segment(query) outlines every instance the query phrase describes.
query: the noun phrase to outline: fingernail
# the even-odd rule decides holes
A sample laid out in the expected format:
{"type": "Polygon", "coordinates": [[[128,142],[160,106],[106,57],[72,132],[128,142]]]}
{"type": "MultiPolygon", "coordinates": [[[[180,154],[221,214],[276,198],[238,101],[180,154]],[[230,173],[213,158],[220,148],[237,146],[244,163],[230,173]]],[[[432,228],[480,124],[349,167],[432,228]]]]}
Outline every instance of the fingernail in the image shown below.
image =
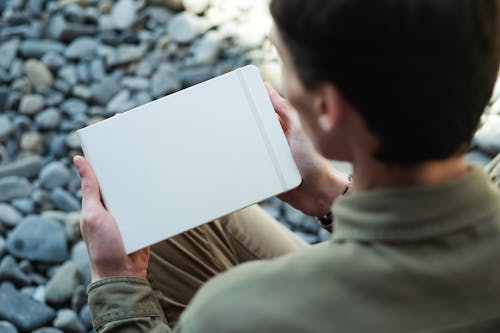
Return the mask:
{"type": "Polygon", "coordinates": [[[80,156],[75,156],[73,159],[73,163],[78,171],[80,172],[81,166],[81,162],[80,162],[78,157],[80,156]]]}

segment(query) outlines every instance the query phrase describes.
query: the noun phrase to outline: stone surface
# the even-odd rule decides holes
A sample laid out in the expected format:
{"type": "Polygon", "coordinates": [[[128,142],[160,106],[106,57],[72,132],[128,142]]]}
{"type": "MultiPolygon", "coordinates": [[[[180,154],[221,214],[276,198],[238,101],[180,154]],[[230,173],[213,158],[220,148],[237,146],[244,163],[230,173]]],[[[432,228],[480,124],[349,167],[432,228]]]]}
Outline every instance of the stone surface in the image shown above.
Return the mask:
{"type": "Polygon", "coordinates": [[[67,309],[63,309],[58,311],[57,315],[53,323],[55,327],[60,329],[68,333],[85,333],[86,331],[85,326],[81,322],[77,314],[73,310],[67,309]]]}
{"type": "Polygon", "coordinates": [[[137,5],[134,0],[118,0],[114,5],[111,12],[111,18],[113,22],[114,28],[121,30],[125,30],[131,27],[134,23],[136,19],[136,11],[137,5]]]}
{"type": "Polygon", "coordinates": [[[62,52],[65,49],[64,44],[58,41],[50,40],[29,39],[21,43],[20,49],[22,54],[26,57],[32,57],[39,58],[45,54],[49,52],[53,52],[58,53],[62,52]]]}
{"type": "Polygon", "coordinates": [[[55,108],[49,108],[38,113],[35,117],[35,122],[38,127],[45,130],[56,129],[59,125],[61,123],[62,119],[60,112],[55,108]]]}
{"type": "Polygon", "coordinates": [[[191,13],[187,12],[183,12],[176,15],[168,22],[167,30],[171,38],[180,43],[188,43],[192,41],[203,31],[203,27],[202,23],[199,18],[195,15],[191,13]]]}
{"type": "Polygon", "coordinates": [[[32,115],[36,113],[41,110],[44,106],[45,105],[43,96],[36,94],[27,94],[29,95],[24,95],[21,101],[19,109],[21,113],[27,114],[28,115],[32,115]]]}
{"type": "Polygon", "coordinates": [[[98,46],[98,42],[96,39],[89,37],[79,37],[70,43],[64,52],[65,56],[69,59],[91,59],[98,46]]]}
{"type": "Polygon", "coordinates": [[[11,39],[13,40],[8,40],[1,43],[0,46],[0,54],[2,55],[0,58],[0,68],[8,69],[11,65],[15,58],[19,47],[19,40],[17,39],[11,39]]]}
{"type": "Polygon", "coordinates": [[[80,311],[79,313],[79,317],[81,321],[87,329],[91,329],[92,327],[92,319],[89,307],[88,305],[84,305],[80,311]]]}
{"type": "Polygon", "coordinates": [[[3,333],[18,333],[18,331],[16,327],[9,322],[7,321],[0,321],[0,332],[3,333]]]}
{"type": "Polygon", "coordinates": [[[17,264],[16,260],[11,256],[7,255],[1,260],[0,265],[0,282],[10,281],[19,288],[19,287],[23,287],[29,285],[31,281],[29,277],[22,271],[17,264]]]}
{"type": "Polygon", "coordinates": [[[73,246],[71,253],[71,258],[73,262],[77,265],[80,275],[81,279],[83,285],[88,285],[91,281],[90,269],[89,262],[88,253],[84,241],[80,241],[73,246]]]}
{"type": "Polygon", "coordinates": [[[28,297],[21,294],[12,286],[8,284],[2,284],[0,287],[0,304],[3,304],[0,308],[0,318],[9,321],[22,331],[32,331],[50,322],[55,317],[55,313],[53,309],[41,303],[35,301],[28,297]]]}
{"type": "Polygon", "coordinates": [[[22,214],[10,205],[5,203],[0,203],[0,223],[9,227],[12,227],[16,225],[20,222],[23,217],[22,214]]]}
{"type": "Polygon", "coordinates": [[[151,93],[154,98],[158,98],[176,91],[181,89],[181,84],[177,78],[175,71],[171,66],[167,64],[163,64],[153,76],[151,93]]]}
{"type": "Polygon", "coordinates": [[[29,59],[25,64],[25,70],[28,78],[35,89],[40,89],[47,88],[52,86],[53,80],[53,76],[51,72],[45,64],[35,59],[29,59]]]}
{"type": "Polygon", "coordinates": [[[44,151],[44,145],[43,136],[39,133],[34,131],[32,132],[28,132],[24,133],[21,137],[20,144],[21,148],[25,151],[36,154],[42,154],[44,151]]]}
{"type": "Polygon", "coordinates": [[[10,162],[2,164],[0,164],[0,177],[13,176],[18,176],[30,178],[37,176],[39,172],[43,166],[45,162],[44,158],[38,155],[29,155],[10,162]]]}
{"type": "Polygon", "coordinates": [[[43,187],[47,189],[53,189],[57,187],[63,187],[69,182],[70,178],[70,171],[66,168],[64,164],[58,161],[54,161],[44,166],[40,173],[40,182],[43,187]]]}
{"type": "Polygon", "coordinates": [[[14,256],[25,259],[49,263],[56,263],[64,261],[68,257],[67,240],[64,230],[60,224],[51,220],[45,219],[35,216],[28,216],[21,221],[8,236],[7,241],[7,248],[14,256]]]}
{"type": "Polygon", "coordinates": [[[11,120],[10,120],[8,116],[4,115],[0,115],[0,142],[7,138],[13,132],[14,128],[14,127],[11,120]]]}
{"type": "Polygon", "coordinates": [[[53,204],[57,208],[61,210],[70,212],[72,211],[76,211],[80,210],[80,202],[69,192],[59,187],[53,190],[50,195],[50,199],[53,204]]]}
{"type": "Polygon", "coordinates": [[[20,197],[24,197],[30,195],[32,190],[32,186],[28,180],[29,179],[23,178],[25,177],[11,176],[0,178],[0,201],[7,201],[16,198],[20,197]]]}
{"type": "Polygon", "coordinates": [[[119,81],[114,78],[115,77],[108,76],[96,83],[91,86],[92,98],[95,102],[101,105],[106,105],[111,99],[120,89],[119,81]]]}
{"type": "Polygon", "coordinates": [[[74,290],[79,286],[80,282],[78,267],[71,261],[67,261],[58,269],[53,277],[49,281],[46,286],[46,293],[45,295],[46,301],[52,304],[61,304],[66,302],[70,300],[74,290]]]}

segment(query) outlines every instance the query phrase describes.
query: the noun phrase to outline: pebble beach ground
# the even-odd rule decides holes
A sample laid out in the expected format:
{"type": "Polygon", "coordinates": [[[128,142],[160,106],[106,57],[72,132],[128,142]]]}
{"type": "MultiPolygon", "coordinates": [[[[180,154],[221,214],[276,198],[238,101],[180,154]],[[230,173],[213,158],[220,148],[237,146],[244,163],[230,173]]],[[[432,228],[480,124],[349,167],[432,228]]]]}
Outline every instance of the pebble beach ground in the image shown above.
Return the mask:
{"type": "MultiPolygon", "coordinates": [[[[79,177],[71,164],[71,157],[81,152],[76,130],[155,99],[250,63],[257,65],[265,79],[278,87],[280,83],[280,66],[276,55],[266,36],[271,23],[264,0],[117,0],[0,0],[0,333],[25,332],[49,333],[66,332],[92,332],[86,297],[86,287],[90,280],[86,250],[79,231],[80,189],[79,177]]],[[[484,165],[500,152],[500,88],[498,84],[469,154],[470,160],[484,165]]],[[[261,204],[269,213],[298,235],[311,243],[327,240],[331,235],[319,227],[315,221],[273,197],[261,204]]],[[[337,167],[349,173],[349,164],[335,163],[337,167]]]]}

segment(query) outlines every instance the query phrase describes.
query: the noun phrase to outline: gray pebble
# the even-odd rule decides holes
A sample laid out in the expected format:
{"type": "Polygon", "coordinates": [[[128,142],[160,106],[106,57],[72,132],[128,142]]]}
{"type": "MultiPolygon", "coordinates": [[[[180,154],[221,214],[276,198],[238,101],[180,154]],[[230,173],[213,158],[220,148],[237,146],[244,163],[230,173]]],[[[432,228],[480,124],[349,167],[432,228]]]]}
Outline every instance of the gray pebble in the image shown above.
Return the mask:
{"type": "Polygon", "coordinates": [[[213,76],[212,66],[197,66],[195,67],[187,67],[183,68],[178,71],[178,77],[184,86],[191,86],[200,83],[209,79],[213,76]]]}
{"type": "Polygon", "coordinates": [[[65,94],[69,93],[69,92],[71,89],[71,85],[66,81],[62,79],[56,79],[54,82],[53,87],[59,91],[65,94]]]}
{"type": "Polygon", "coordinates": [[[8,236],[7,241],[7,248],[14,256],[25,259],[49,263],[56,263],[64,261],[68,257],[67,242],[63,228],[57,222],[50,220],[41,218],[37,216],[28,216],[20,222],[8,236]]]}
{"type": "Polygon", "coordinates": [[[46,292],[45,297],[48,303],[53,304],[61,304],[66,302],[70,300],[72,296],[73,292],[78,286],[80,282],[79,274],[77,266],[71,261],[67,261],[58,269],[54,275],[49,281],[46,286],[46,292]]]}
{"type": "Polygon", "coordinates": [[[25,132],[21,137],[20,144],[22,149],[25,151],[37,154],[42,154],[44,151],[44,142],[43,137],[40,133],[36,132],[25,132]]]}
{"type": "Polygon", "coordinates": [[[65,333],[63,331],[53,327],[42,327],[33,331],[32,333],[65,333]]]}
{"type": "Polygon", "coordinates": [[[61,15],[54,15],[51,19],[48,28],[48,33],[50,37],[61,40],[66,41],[72,40],[77,37],[82,36],[92,36],[96,34],[97,30],[97,26],[93,24],[87,24],[75,22],[76,23],[69,22],[61,15]]]}
{"type": "Polygon", "coordinates": [[[68,333],[85,333],[86,331],[85,327],[80,320],[77,314],[73,310],[67,309],[62,309],[57,312],[57,315],[53,323],[54,326],[68,333]]]}
{"type": "Polygon", "coordinates": [[[69,182],[70,178],[70,173],[63,163],[55,161],[50,163],[43,167],[41,171],[39,176],[41,185],[45,188],[50,190],[59,187],[63,187],[69,182]]]}
{"type": "Polygon", "coordinates": [[[46,287],[44,285],[40,285],[35,288],[35,289],[32,296],[33,299],[41,303],[45,303],[46,302],[45,297],[45,291],[46,287]]]}
{"type": "Polygon", "coordinates": [[[16,260],[12,256],[8,255],[1,260],[0,265],[0,282],[9,281],[11,282],[19,288],[29,285],[31,281],[29,277],[25,273],[21,271],[17,264],[16,260]]]}
{"type": "Polygon", "coordinates": [[[152,82],[152,89],[151,93],[154,98],[158,98],[176,91],[181,89],[181,84],[176,76],[175,70],[169,64],[164,64],[159,67],[158,71],[154,74],[152,82]]]}
{"type": "Polygon", "coordinates": [[[141,47],[133,45],[120,45],[118,49],[117,49],[106,58],[106,64],[108,67],[112,67],[120,65],[128,64],[128,63],[140,60],[144,54],[144,49],[141,47]]]}
{"type": "Polygon", "coordinates": [[[4,283],[0,287],[0,304],[9,304],[9,306],[4,306],[0,307],[0,317],[12,323],[22,331],[32,331],[50,322],[55,317],[55,313],[53,309],[26,296],[17,291],[12,285],[4,283]]]}
{"type": "Polygon", "coordinates": [[[5,239],[1,236],[0,237],[0,257],[4,257],[3,256],[5,253],[6,247],[6,243],[5,239]]]}
{"type": "Polygon", "coordinates": [[[30,81],[35,89],[40,89],[47,88],[51,86],[53,82],[53,76],[51,72],[45,64],[35,59],[29,59],[25,64],[25,71],[30,81]]]}
{"type": "Polygon", "coordinates": [[[51,52],[61,52],[65,49],[64,44],[57,41],[51,40],[41,40],[31,39],[23,42],[20,48],[22,53],[24,57],[32,57],[39,58],[46,53],[51,52]]]}
{"type": "Polygon", "coordinates": [[[79,312],[86,303],[87,303],[88,299],[87,294],[87,290],[86,286],[79,284],[73,291],[71,299],[71,307],[75,312],[79,312]]]}
{"type": "Polygon", "coordinates": [[[79,317],[80,319],[87,329],[91,329],[93,325],[92,320],[91,313],[88,305],[84,305],[82,309],[81,309],[79,313],[79,317]]]}
{"type": "Polygon", "coordinates": [[[41,129],[56,129],[59,125],[62,119],[61,115],[58,109],[54,108],[50,108],[38,113],[35,117],[35,122],[37,126],[41,129]]]}
{"type": "Polygon", "coordinates": [[[183,4],[186,10],[195,14],[199,14],[205,11],[208,7],[210,3],[210,0],[183,0],[183,4]]]}
{"type": "Polygon", "coordinates": [[[22,214],[10,205],[5,203],[0,203],[0,222],[9,227],[13,227],[19,223],[23,217],[22,214]]]}
{"type": "Polygon", "coordinates": [[[86,112],[88,108],[88,106],[86,102],[80,99],[76,98],[70,98],[62,103],[59,108],[60,108],[60,110],[69,115],[73,115],[86,112]]]}
{"type": "Polygon", "coordinates": [[[129,100],[130,98],[130,91],[128,90],[121,90],[110,100],[106,107],[106,110],[108,114],[119,113],[123,112],[133,107],[135,107],[134,106],[133,102],[129,100]]]}
{"type": "Polygon", "coordinates": [[[88,253],[85,244],[83,240],[81,240],[73,246],[71,253],[71,258],[73,262],[77,265],[80,275],[83,286],[87,286],[91,282],[91,278],[88,253]]]}
{"type": "Polygon", "coordinates": [[[44,106],[45,105],[43,96],[36,94],[23,95],[20,105],[19,109],[21,113],[29,115],[33,115],[41,110],[44,106]]]}
{"type": "Polygon", "coordinates": [[[120,85],[117,79],[113,77],[109,76],[96,83],[91,86],[92,95],[92,99],[96,102],[101,105],[106,105],[111,99],[120,89],[120,85]]]}
{"type": "Polygon", "coordinates": [[[79,37],[71,42],[66,49],[64,55],[69,59],[75,60],[86,59],[91,59],[98,45],[98,41],[96,39],[89,37],[79,37]]]}
{"type": "Polygon", "coordinates": [[[7,321],[0,321],[0,332],[5,333],[18,333],[18,331],[16,327],[9,322],[7,321]]]}
{"type": "Polygon", "coordinates": [[[55,188],[50,195],[50,200],[53,205],[57,208],[61,210],[69,212],[72,211],[77,211],[81,209],[80,203],[71,193],[61,188],[55,188]]]}
{"type": "Polygon", "coordinates": [[[69,84],[71,85],[75,85],[78,81],[78,79],[76,69],[74,65],[66,65],[59,70],[58,75],[58,76],[69,84]]]}
{"type": "Polygon", "coordinates": [[[33,212],[35,208],[35,202],[30,198],[16,198],[18,199],[13,199],[11,202],[12,206],[14,207],[25,214],[29,214],[33,212]]]}
{"type": "Polygon", "coordinates": [[[131,27],[134,23],[136,19],[136,15],[137,5],[135,1],[131,0],[118,0],[114,5],[111,12],[111,17],[115,28],[119,30],[125,30],[131,27]]]}
{"type": "Polygon", "coordinates": [[[72,149],[77,149],[81,147],[81,145],[79,137],[77,133],[76,132],[72,132],[68,134],[65,139],[65,142],[68,147],[72,149]]]}
{"type": "Polygon", "coordinates": [[[24,197],[30,195],[32,190],[32,187],[30,183],[27,179],[23,177],[13,176],[6,177],[0,178],[0,201],[7,201],[16,198],[20,197],[24,197]]]}
{"type": "Polygon", "coordinates": [[[66,64],[66,61],[64,57],[58,53],[56,52],[52,52],[52,51],[43,55],[42,59],[41,59],[44,64],[51,70],[53,71],[57,71],[66,64]]]}
{"type": "Polygon", "coordinates": [[[12,133],[14,129],[14,125],[13,125],[11,120],[10,119],[7,115],[0,115],[0,141],[2,141],[9,137],[11,133],[12,133]]]}
{"type": "Polygon", "coordinates": [[[84,100],[90,100],[92,96],[92,92],[90,88],[90,87],[83,85],[77,85],[73,87],[72,92],[72,93],[75,97],[80,98],[84,100]]]}
{"type": "Polygon", "coordinates": [[[0,164],[0,177],[13,176],[19,176],[26,177],[30,178],[36,176],[44,165],[45,161],[41,156],[37,155],[28,155],[17,160],[7,163],[0,164]]]}
{"type": "Polygon", "coordinates": [[[80,213],[78,212],[71,212],[66,215],[66,216],[64,220],[64,226],[66,234],[70,242],[71,243],[75,243],[81,239],[80,222],[80,213]]]}
{"type": "Polygon", "coordinates": [[[122,85],[126,88],[133,90],[144,90],[148,89],[150,84],[148,79],[141,77],[124,77],[122,80],[122,85]]]}
{"type": "Polygon", "coordinates": [[[180,43],[188,43],[194,40],[199,34],[203,32],[203,26],[201,21],[199,17],[191,13],[187,12],[183,12],[176,15],[168,22],[167,29],[170,36],[176,41],[180,43]]]}
{"type": "Polygon", "coordinates": [[[18,39],[12,39],[4,42],[0,44],[0,54],[2,55],[0,58],[0,68],[8,69],[11,65],[15,58],[20,44],[18,39]]]}
{"type": "Polygon", "coordinates": [[[191,50],[193,56],[188,63],[190,65],[212,65],[216,62],[220,47],[220,43],[219,39],[216,34],[212,33],[208,33],[193,44],[191,50]]]}

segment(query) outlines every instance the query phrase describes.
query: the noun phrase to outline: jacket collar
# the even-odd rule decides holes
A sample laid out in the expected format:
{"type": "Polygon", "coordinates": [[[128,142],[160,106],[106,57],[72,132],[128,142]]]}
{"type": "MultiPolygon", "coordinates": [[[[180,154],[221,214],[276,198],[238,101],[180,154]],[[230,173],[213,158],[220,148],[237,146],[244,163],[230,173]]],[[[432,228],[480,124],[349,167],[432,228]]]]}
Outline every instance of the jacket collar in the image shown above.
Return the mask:
{"type": "Polygon", "coordinates": [[[390,189],[379,189],[356,193],[340,198],[334,204],[332,209],[336,225],[332,240],[389,241],[411,241],[428,238],[432,238],[480,223],[491,222],[495,220],[500,221],[500,193],[491,183],[482,169],[478,166],[470,166],[468,172],[458,178],[436,186],[420,187],[410,187],[390,189]]]}

